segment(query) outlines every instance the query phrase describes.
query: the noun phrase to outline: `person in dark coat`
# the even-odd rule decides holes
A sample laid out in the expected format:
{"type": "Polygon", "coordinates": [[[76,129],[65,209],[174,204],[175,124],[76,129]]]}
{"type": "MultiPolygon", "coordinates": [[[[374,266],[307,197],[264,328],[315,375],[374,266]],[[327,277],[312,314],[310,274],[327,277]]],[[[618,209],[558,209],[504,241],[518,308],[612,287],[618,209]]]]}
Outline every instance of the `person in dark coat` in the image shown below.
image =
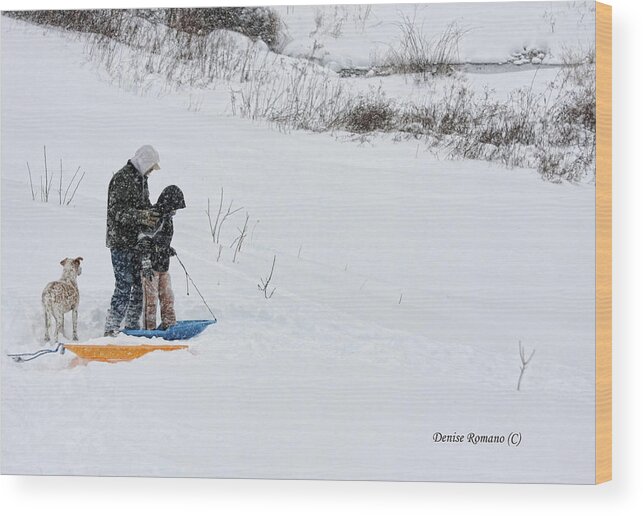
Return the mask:
{"type": "Polygon", "coordinates": [[[105,336],[114,336],[118,334],[122,323],[127,329],[139,329],[143,303],[143,295],[141,275],[141,257],[137,248],[139,232],[155,227],[161,217],[153,208],[149,199],[148,178],[152,171],[160,169],[158,152],[150,145],[140,147],[126,165],[113,176],[109,184],[108,195],[106,244],[110,251],[115,280],[115,286],[107,316],[105,327],[105,336]]]}
{"type": "Polygon", "coordinates": [[[176,254],[171,244],[174,231],[173,218],[177,211],[186,207],[183,192],[176,185],[170,185],[163,190],[153,208],[161,217],[157,225],[153,230],[140,233],[138,247],[141,253],[142,265],[144,300],[144,328],[149,330],[156,329],[157,298],[160,305],[161,322],[160,329],[166,329],[176,323],[176,316],[174,308],[174,300],[169,271],[170,257],[176,254]]]}

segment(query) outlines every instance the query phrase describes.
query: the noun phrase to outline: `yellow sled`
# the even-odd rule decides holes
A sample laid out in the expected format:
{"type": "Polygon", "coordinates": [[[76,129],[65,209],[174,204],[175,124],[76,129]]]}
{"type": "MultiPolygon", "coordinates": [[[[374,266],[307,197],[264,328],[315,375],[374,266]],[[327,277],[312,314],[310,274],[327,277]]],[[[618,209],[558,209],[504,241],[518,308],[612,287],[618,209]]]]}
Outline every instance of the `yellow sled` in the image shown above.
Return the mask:
{"type": "Polygon", "coordinates": [[[69,344],[65,344],[64,348],[72,352],[82,359],[88,361],[112,362],[129,361],[140,357],[155,350],[168,351],[183,349],[187,349],[188,345],[113,345],[115,344],[103,345],[69,344]]]}

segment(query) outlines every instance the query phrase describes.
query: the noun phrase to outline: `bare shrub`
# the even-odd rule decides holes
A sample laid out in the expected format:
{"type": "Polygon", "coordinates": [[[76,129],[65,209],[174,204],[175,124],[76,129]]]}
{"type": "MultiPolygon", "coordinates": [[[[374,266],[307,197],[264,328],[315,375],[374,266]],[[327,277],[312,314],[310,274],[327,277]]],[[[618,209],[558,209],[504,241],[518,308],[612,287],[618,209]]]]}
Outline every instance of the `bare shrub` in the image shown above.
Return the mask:
{"type": "MultiPolygon", "coordinates": [[[[593,50],[582,53],[584,62],[569,65],[564,68],[561,75],[561,83],[556,96],[541,124],[543,128],[543,135],[539,142],[535,153],[536,167],[543,178],[552,181],[578,181],[588,174],[588,170],[595,174],[596,120],[595,64],[593,62],[593,50]]],[[[567,53],[570,62],[577,62],[580,57],[570,57],[567,53]]]]}
{"type": "Polygon", "coordinates": [[[145,92],[150,86],[155,76],[163,80],[154,84],[167,90],[180,89],[185,86],[194,87],[205,87],[220,79],[230,81],[242,81],[248,76],[248,70],[253,69],[260,54],[260,49],[251,43],[244,43],[237,40],[226,31],[219,31],[203,36],[177,31],[161,25],[153,25],[141,18],[133,16],[125,19],[122,28],[123,37],[111,38],[97,36],[87,39],[86,44],[88,53],[94,60],[103,65],[108,73],[119,86],[145,92]]]}
{"type": "Polygon", "coordinates": [[[372,5],[368,4],[363,5],[354,5],[352,13],[355,29],[361,32],[365,32],[366,24],[372,13],[372,5]]]}
{"type": "Polygon", "coordinates": [[[557,123],[565,125],[579,126],[591,131],[595,131],[596,123],[596,95],[595,84],[592,80],[592,84],[585,84],[582,88],[574,90],[560,100],[555,115],[557,123]]]}
{"type": "Polygon", "coordinates": [[[281,22],[278,15],[273,9],[266,7],[205,7],[203,8],[171,8],[165,10],[165,22],[168,26],[187,33],[199,35],[206,35],[218,29],[225,29],[235,31],[245,35],[254,40],[261,39],[272,49],[276,49],[280,42],[281,22]]]}
{"type": "Polygon", "coordinates": [[[451,23],[438,37],[429,39],[424,35],[422,26],[418,27],[414,19],[403,15],[403,20],[399,25],[401,35],[399,48],[391,48],[388,56],[385,61],[385,65],[398,73],[407,73],[418,74],[425,79],[433,75],[451,74],[454,70],[453,65],[459,61],[459,43],[465,31],[461,30],[456,23],[451,23]]]}
{"type": "Polygon", "coordinates": [[[572,182],[579,181],[587,174],[588,169],[594,169],[595,157],[594,146],[571,150],[566,148],[543,146],[538,146],[535,153],[536,166],[537,170],[546,181],[557,182],[568,181],[572,182]]]}
{"type": "Polygon", "coordinates": [[[87,33],[101,34],[108,37],[114,37],[118,32],[118,28],[126,11],[121,9],[89,9],[85,10],[48,10],[26,11],[7,11],[2,14],[25,21],[37,24],[59,27],[65,30],[87,33]]]}
{"type": "Polygon", "coordinates": [[[223,29],[238,32],[254,40],[261,39],[272,49],[276,49],[280,42],[281,22],[277,13],[269,7],[212,7],[210,8],[167,8],[126,10],[122,9],[53,10],[31,11],[9,11],[5,13],[9,16],[34,23],[58,27],[79,32],[99,34],[111,38],[127,37],[120,30],[125,19],[134,16],[145,20],[153,24],[162,24],[182,32],[194,35],[207,35],[216,30],[223,29]]]}
{"type": "Polygon", "coordinates": [[[232,93],[234,112],[249,118],[275,121],[283,128],[307,129],[319,131],[342,129],[363,137],[373,132],[388,132],[426,140],[427,145],[444,148],[451,158],[481,159],[499,162],[509,167],[521,166],[532,167],[539,171],[544,179],[577,181],[593,172],[595,136],[595,95],[590,86],[586,88],[575,87],[564,74],[546,91],[536,94],[531,87],[513,90],[505,102],[493,99],[488,93],[478,97],[468,84],[457,77],[449,78],[441,93],[427,97],[424,103],[397,104],[380,89],[355,97],[338,82],[317,71],[314,64],[308,63],[285,74],[282,78],[274,80],[269,76],[251,81],[232,93]],[[565,151],[565,159],[558,159],[558,151],[565,151]]]}
{"type": "Polygon", "coordinates": [[[420,114],[419,119],[425,127],[431,128],[432,132],[442,135],[465,134],[472,124],[475,116],[474,94],[465,84],[454,81],[449,85],[445,87],[442,95],[439,99],[434,99],[420,107],[419,111],[410,106],[410,110],[420,114]]]}
{"type": "Polygon", "coordinates": [[[378,98],[373,99],[361,97],[356,100],[347,110],[335,120],[334,125],[355,133],[362,133],[378,131],[388,131],[392,129],[396,115],[396,111],[390,99],[378,98]]]}
{"type": "Polygon", "coordinates": [[[341,37],[343,30],[343,26],[349,16],[347,6],[338,5],[332,6],[320,6],[315,9],[314,23],[316,27],[309,33],[309,37],[316,36],[328,35],[334,38],[341,37]],[[332,15],[328,13],[332,10],[332,15]]]}
{"type": "Polygon", "coordinates": [[[325,131],[330,129],[334,122],[345,110],[350,98],[340,80],[321,67],[311,62],[298,62],[282,70],[280,74],[271,74],[267,70],[262,73],[255,73],[238,89],[231,89],[232,112],[246,118],[269,120],[284,129],[303,129],[315,131],[325,131]]]}
{"type": "MultiPolygon", "coordinates": [[[[64,181],[64,174],[63,161],[61,157],[58,181],[58,204],[62,206],[68,206],[73,200],[77,191],[85,176],[85,171],[78,177],[81,167],[78,167],[70,180],[64,181]]],[[[39,198],[41,202],[49,203],[51,199],[51,190],[54,180],[54,172],[49,170],[47,158],[47,151],[46,146],[43,146],[43,175],[40,176],[40,185],[39,198]]],[[[30,190],[32,200],[36,200],[37,196],[34,188],[31,168],[27,160],[26,165],[28,173],[30,190]]]]}
{"type": "Polygon", "coordinates": [[[86,11],[47,11],[44,16],[41,11],[15,11],[4,14],[35,23],[61,27],[77,36],[85,43],[86,51],[95,62],[104,67],[112,81],[120,87],[143,94],[153,91],[159,94],[180,89],[184,87],[206,87],[218,80],[242,82],[248,80],[253,73],[262,74],[279,56],[265,50],[265,46],[257,45],[226,30],[184,32],[167,26],[170,9],[150,9],[119,10],[113,9],[86,11]]]}
{"type": "Polygon", "coordinates": [[[479,117],[480,123],[476,129],[479,134],[477,139],[482,143],[486,143],[496,146],[519,144],[524,145],[530,145],[535,143],[537,130],[534,122],[540,111],[538,104],[540,100],[533,94],[532,89],[517,89],[510,94],[508,102],[492,102],[485,104],[482,112],[484,116],[479,117]]]}
{"type": "Polygon", "coordinates": [[[586,64],[595,64],[595,60],[596,54],[595,45],[591,43],[587,45],[580,45],[573,47],[563,47],[561,51],[561,59],[563,64],[568,67],[578,66],[586,64]]]}

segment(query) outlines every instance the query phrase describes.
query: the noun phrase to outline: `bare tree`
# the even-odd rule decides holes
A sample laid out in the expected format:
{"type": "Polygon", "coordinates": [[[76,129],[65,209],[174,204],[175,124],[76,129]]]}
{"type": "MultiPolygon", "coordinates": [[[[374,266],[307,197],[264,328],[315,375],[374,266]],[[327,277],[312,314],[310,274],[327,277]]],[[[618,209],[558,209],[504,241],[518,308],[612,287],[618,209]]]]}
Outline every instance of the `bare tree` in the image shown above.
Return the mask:
{"type": "Polygon", "coordinates": [[[527,359],[526,357],[524,348],[522,345],[521,341],[519,341],[519,351],[521,363],[521,368],[517,386],[517,389],[519,392],[522,379],[526,368],[529,363],[533,357],[535,353],[535,348],[531,353],[527,359]]]}
{"type": "Polygon", "coordinates": [[[272,290],[268,293],[271,281],[273,276],[275,265],[276,259],[276,255],[274,255],[272,264],[271,269],[269,275],[266,280],[260,277],[260,283],[258,284],[258,288],[264,295],[265,299],[270,299],[273,295],[276,289],[277,288],[272,288],[272,290]]]}

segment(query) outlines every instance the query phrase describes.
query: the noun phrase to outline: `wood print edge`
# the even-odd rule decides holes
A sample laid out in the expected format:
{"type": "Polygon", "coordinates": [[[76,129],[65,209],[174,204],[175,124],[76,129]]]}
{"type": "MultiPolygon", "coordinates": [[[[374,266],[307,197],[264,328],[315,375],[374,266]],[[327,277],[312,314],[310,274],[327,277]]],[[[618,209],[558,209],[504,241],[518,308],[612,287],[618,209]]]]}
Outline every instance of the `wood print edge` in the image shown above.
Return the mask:
{"type": "Polygon", "coordinates": [[[597,138],[596,159],[596,385],[595,411],[596,410],[595,476],[597,484],[611,480],[612,476],[612,293],[611,289],[612,275],[611,253],[612,247],[611,221],[612,205],[612,72],[611,68],[612,48],[612,6],[596,2],[596,125],[597,138]]]}

